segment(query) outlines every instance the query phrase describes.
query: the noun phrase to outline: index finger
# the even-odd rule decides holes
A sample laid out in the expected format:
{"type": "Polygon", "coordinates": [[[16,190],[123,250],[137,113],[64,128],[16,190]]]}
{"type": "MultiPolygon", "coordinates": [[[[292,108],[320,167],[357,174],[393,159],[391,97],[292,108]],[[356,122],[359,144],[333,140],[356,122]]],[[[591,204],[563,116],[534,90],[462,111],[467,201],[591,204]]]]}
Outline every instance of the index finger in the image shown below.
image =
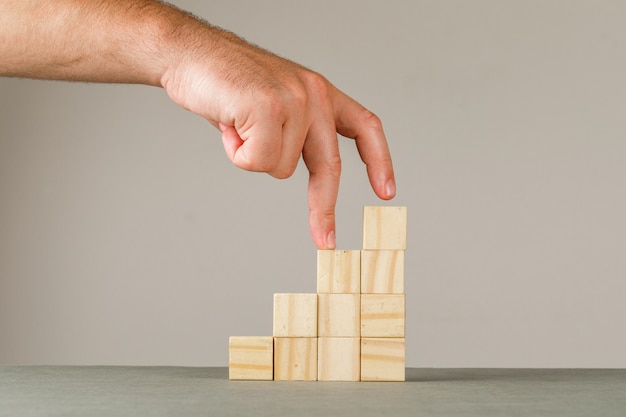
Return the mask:
{"type": "Polygon", "coordinates": [[[335,228],[335,207],[338,193],[341,170],[341,160],[337,141],[337,137],[332,120],[332,114],[322,115],[319,121],[312,125],[306,138],[302,152],[303,159],[310,173],[308,190],[309,210],[309,221],[313,239],[318,249],[334,249],[336,245],[335,228]]]}
{"type": "Polygon", "coordinates": [[[360,156],[366,166],[369,180],[375,193],[382,199],[386,200],[394,198],[396,191],[396,184],[392,161],[386,137],[380,119],[373,113],[340,91],[335,88],[334,105],[334,115],[337,132],[346,137],[354,139],[360,156]]]}

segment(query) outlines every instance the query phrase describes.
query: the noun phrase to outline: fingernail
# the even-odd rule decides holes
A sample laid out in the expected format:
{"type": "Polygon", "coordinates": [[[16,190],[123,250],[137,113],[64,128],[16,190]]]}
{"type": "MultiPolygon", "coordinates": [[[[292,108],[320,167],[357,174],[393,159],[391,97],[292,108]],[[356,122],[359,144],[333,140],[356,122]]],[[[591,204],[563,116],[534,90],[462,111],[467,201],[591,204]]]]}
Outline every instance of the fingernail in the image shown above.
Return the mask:
{"type": "Polygon", "coordinates": [[[394,180],[393,179],[389,179],[391,180],[388,180],[385,186],[385,190],[388,197],[390,198],[395,196],[396,190],[396,185],[394,180]]]}
{"type": "Polygon", "coordinates": [[[327,249],[334,249],[336,245],[336,238],[334,230],[328,233],[326,241],[326,245],[327,249]]]}

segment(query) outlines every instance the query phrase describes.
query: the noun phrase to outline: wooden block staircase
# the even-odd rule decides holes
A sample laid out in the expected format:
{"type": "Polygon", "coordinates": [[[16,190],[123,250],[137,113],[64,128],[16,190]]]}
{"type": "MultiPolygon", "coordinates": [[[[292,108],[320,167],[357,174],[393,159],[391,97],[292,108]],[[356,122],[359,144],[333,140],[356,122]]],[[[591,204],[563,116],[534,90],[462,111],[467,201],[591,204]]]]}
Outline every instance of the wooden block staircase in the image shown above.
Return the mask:
{"type": "Polygon", "coordinates": [[[404,256],[406,248],[407,207],[367,206],[363,208],[363,248],[359,250],[319,250],[317,254],[317,294],[274,294],[273,336],[232,336],[229,341],[229,378],[233,380],[318,381],[405,381],[405,331],[404,256]]]}

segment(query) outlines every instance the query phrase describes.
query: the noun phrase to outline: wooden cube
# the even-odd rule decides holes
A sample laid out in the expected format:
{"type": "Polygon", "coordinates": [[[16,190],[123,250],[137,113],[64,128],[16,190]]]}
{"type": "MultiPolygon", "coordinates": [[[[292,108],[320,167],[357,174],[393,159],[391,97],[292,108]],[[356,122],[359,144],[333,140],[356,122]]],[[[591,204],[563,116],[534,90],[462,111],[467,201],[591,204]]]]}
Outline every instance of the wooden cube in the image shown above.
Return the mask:
{"type": "Polygon", "coordinates": [[[273,337],[233,336],[229,338],[229,379],[238,380],[273,380],[273,337]]]}
{"type": "Polygon", "coordinates": [[[405,294],[361,294],[361,337],[396,337],[400,338],[405,336],[405,294]]]}
{"type": "Polygon", "coordinates": [[[405,338],[361,338],[361,381],[405,381],[405,338]]]}
{"type": "Polygon", "coordinates": [[[323,337],[360,337],[360,315],[361,309],[360,294],[318,294],[318,336],[323,337]]]}
{"type": "Polygon", "coordinates": [[[317,378],[317,359],[318,338],[288,338],[276,337],[274,340],[274,380],[279,381],[315,381],[317,378]]]}
{"type": "Polygon", "coordinates": [[[369,250],[406,250],[407,215],[407,207],[375,206],[365,206],[363,212],[363,245],[362,249],[369,250]]]}
{"type": "Polygon", "coordinates": [[[317,293],[360,293],[360,250],[318,250],[317,255],[317,293]]]}
{"type": "Polygon", "coordinates": [[[360,381],[360,338],[334,338],[320,337],[318,340],[318,381],[360,381]]]}
{"type": "Polygon", "coordinates": [[[274,294],[274,301],[273,330],[273,336],[278,337],[317,337],[317,294],[274,294]]]}
{"type": "Polygon", "coordinates": [[[400,250],[363,250],[361,253],[361,293],[384,293],[388,294],[397,293],[399,294],[404,293],[404,251],[400,250]]]}

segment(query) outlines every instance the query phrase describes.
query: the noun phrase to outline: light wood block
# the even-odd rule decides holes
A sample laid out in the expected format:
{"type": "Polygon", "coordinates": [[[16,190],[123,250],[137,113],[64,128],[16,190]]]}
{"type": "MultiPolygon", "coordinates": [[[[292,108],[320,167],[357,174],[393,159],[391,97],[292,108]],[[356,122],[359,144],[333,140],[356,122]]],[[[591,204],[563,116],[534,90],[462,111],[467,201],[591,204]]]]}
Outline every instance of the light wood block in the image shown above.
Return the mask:
{"type": "Polygon", "coordinates": [[[400,338],[405,336],[405,294],[361,294],[361,337],[395,337],[400,338]]]}
{"type": "Polygon", "coordinates": [[[361,253],[361,293],[381,293],[390,294],[395,293],[399,294],[404,293],[404,250],[363,250],[361,253]]]}
{"type": "Polygon", "coordinates": [[[405,338],[361,338],[361,381],[405,381],[405,338]]]}
{"type": "Polygon", "coordinates": [[[236,380],[273,380],[273,337],[233,336],[229,338],[229,379],[236,380]]]}
{"type": "Polygon", "coordinates": [[[360,293],[360,250],[318,250],[317,255],[317,293],[360,293]]]}
{"type": "Polygon", "coordinates": [[[407,207],[375,206],[365,206],[363,210],[363,245],[362,249],[369,250],[406,250],[407,215],[407,207]]]}
{"type": "Polygon", "coordinates": [[[361,346],[360,338],[334,338],[320,337],[318,340],[318,381],[360,381],[360,344],[361,346]]]}
{"type": "Polygon", "coordinates": [[[303,381],[315,381],[317,378],[317,364],[318,360],[317,356],[318,342],[318,338],[286,338],[276,337],[274,340],[274,380],[279,381],[294,381],[298,380],[303,381]]]}
{"type": "Polygon", "coordinates": [[[273,334],[276,337],[317,337],[317,294],[274,294],[273,334]]]}
{"type": "Polygon", "coordinates": [[[318,294],[318,336],[323,337],[359,337],[360,335],[361,294],[318,294]]]}

